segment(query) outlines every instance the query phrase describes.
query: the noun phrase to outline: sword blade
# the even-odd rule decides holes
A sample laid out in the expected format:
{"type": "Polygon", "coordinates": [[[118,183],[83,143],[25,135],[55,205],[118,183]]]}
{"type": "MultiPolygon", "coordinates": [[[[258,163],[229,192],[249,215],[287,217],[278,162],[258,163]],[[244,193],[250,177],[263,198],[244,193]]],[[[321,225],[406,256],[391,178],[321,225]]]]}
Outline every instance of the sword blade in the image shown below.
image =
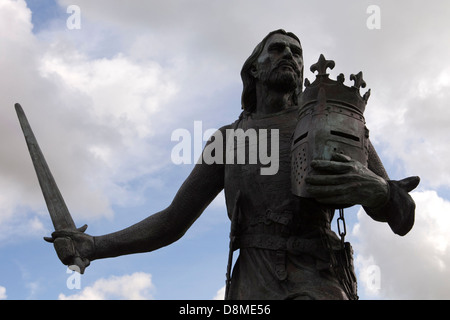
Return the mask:
{"type": "Polygon", "coordinates": [[[20,104],[16,103],[15,107],[17,114],[29,151],[41,189],[55,230],[57,231],[65,229],[76,229],[75,224],[66,205],[53,176],[49,168],[32,130],[24,112],[20,104]]]}

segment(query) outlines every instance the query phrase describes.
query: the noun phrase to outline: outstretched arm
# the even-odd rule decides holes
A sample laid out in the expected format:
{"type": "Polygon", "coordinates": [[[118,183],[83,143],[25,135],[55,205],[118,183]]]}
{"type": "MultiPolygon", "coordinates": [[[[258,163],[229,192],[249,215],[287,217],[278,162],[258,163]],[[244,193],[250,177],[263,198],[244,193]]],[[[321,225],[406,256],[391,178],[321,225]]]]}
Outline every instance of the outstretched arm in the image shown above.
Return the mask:
{"type": "Polygon", "coordinates": [[[372,144],[369,141],[369,161],[368,166],[370,170],[387,181],[389,188],[389,197],[384,203],[374,208],[364,207],[367,214],[377,221],[387,222],[391,228],[393,232],[401,236],[405,235],[410,231],[414,224],[415,216],[415,203],[409,194],[409,192],[416,188],[420,181],[420,178],[416,176],[409,177],[398,181],[389,179],[388,175],[372,144]]]}
{"type": "MultiPolygon", "coordinates": [[[[165,209],[125,229],[105,235],[93,237],[84,233],[84,229],[77,232],[65,231],[53,233],[55,248],[61,261],[66,264],[74,254],[69,248],[76,248],[82,258],[93,260],[129,254],[152,251],[170,244],[181,238],[199,216],[223,188],[224,184],[224,165],[218,163],[208,164],[202,163],[196,165],[175,196],[171,204],[165,209]],[[69,240],[73,245],[66,245],[69,240]]],[[[219,129],[224,132],[225,128],[219,129]]]]}
{"type": "Polygon", "coordinates": [[[198,217],[223,188],[223,165],[215,164],[210,165],[204,164],[197,164],[191,173],[180,188],[172,202],[166,209],[152,215],[138,223],[120,231],[105,235],[94,237],[95,250],[93,259],[112,257],[127,254],[152,251],[172,243],[181,238],[198,217]]]}

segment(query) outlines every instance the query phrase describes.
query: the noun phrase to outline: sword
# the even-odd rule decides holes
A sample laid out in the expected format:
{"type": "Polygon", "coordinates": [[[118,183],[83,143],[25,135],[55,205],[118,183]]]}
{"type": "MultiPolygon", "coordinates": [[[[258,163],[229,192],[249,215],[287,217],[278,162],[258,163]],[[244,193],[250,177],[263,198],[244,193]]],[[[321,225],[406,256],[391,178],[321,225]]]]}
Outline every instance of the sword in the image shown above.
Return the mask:
{"type": "MultiPolygon", "coordinates": [[[[51,219],[54,227],[55,231],[70,230],[78,231],[85,230],[86,226],[77,229],[68,209],[54,179],[31,128],[24,112],[20,104],[16,103],[15,107],[17,114],[26,142],[36,173],[51,219]]],[[[71,269],[79,272],[83,274],[85,269],[90,263],[88,259],[82,259],[74,249],[75,255],[68,265],[71,269]]],[[[49,242],[53,242],[53,238],[44,237],[45,240],[49,242]]]]}

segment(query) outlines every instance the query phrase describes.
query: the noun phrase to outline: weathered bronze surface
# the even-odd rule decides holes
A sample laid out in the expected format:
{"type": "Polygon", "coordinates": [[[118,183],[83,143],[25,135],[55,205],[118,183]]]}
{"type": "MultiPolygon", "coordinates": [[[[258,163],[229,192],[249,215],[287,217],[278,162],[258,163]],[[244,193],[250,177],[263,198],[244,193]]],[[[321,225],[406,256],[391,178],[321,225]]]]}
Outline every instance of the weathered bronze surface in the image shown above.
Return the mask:
{"type": "MultiPolygon", "coordinates": [[[[30,154],[42,192],[44,196],[49,213],[54,227],[56,231],[67,230],[74,230],[85,231],[87,226],[77,229],[63,198],[44,157],[24,112],[20,104],[15,104],[15,108],[19,119],[30,154]]],[[[89,264],[89,260],[85,258],[83,260],[74,249],[75,254],[67,258],[66,263],[71,266],[76,267],[76,271],[83,273],[85,269],[89,264]]],[[[45,237],[44,239],[52,243],[54,239],[45,237]]],[[[61,244],[63,240],[59,239],[55,245],[61,244]]]]}
{"type": "MultiPolygon", "coordinates": [[[[89,261],[122,255],[156,250],[180,239],[218,193],[224,190],[229,218],[233,220],[230,249],[239,249],[239,257],[227,282],[227,299],[357,299],[356,280],[353,268],[351,246],[344,241],[345,232],[339,231],[340,238],[331,230],[330,223],[334,215],[334,209],[357,204],[362,205],[368,215],[377,221],[388,223],[395,234],[406,235],[414,225],[415,204],[408,193],[419,184],[419,177],[411,177],[398,181],[390,180],[365,131],[362,109],[356,110],[353,117],[346,102],[359,96],[342,87],[343,77],[339,76],[336,83],[325,76],[327,67],[333,66],[334,62],[323,59],[313,67],[323,85],[331,84],[337,91],[321,89],[314,93],[315,84],[307,82],[303,95],[303,50],[299,40],[294,34],[278,29],[265,37],[245,62],[241,72],[243,82],[242,105],[243,111],[236,121],[219,129],[217,137],[228,137],[226,132],[241,129],[245,132],[252,129],[260,136],[265,131],[269,142],[271,136],[277,135],[279,156],[277,171],[272,174],[261,174],[264,163],[218,161],[211,163],[198,163],[185,181],[168,207],[125,229],[106,235],[92,236],[71,227],[55,231],[52,236],[59,258],[67,265],[76,257],[89,261]],[[306,158],[307,167],[312,169],[297,181],[298,168],[291,168],[291,161],[303,161],[296,145],[302,141],[306,129],[308,141],[315,144],[306,158]],[[303,111],[309,104],[309,100],[322,111],[321,121],[306,120],[303,111]],[[327,137],[334,136],[333,144],[329,145],[324,135],[313,133],[321,130],[324,125],[327,137]],[[327,107],[332,118],[347,117],[342,122],[335,120],[325,123],[327,107]],[[307,197],[297,189],[298,185],[307,192],[307,197]]],[[[242,145],[234,145],[234,149],[222,151],[223,156],[233,159],[241,147],[250,148],[248,140],[242,145]]],[[[354,87],[359,90],[363,83],[361,76],[356,74],[354,87]]],[[[360,97],[365,105],[368,96],[360,97]]],[[[205,150],[214,142],[209,141],[205,150]]]]}
{"type": "MultiPolygon", "coordinates": [[[[366,86],[360,71],[357,75],[352,74],[349,78],[355,82],[351,88],[344,85],[344,76],[341,72],[336,81],[330,80],[327,68],[334,69],[335,61],[325,59],[322,54],[317,63],[311,66],[311,71],[318,71],[315,82],[310,83],[308,79],[305,80],[305,89],[299,96],[299,112],[298,121],[292,141],[292,190],[295,195],[303,197],[311,197],[306,190],[306,176],[317,173],[311,168],[311,161],[316,160],[331,160],[335,153],[346,155],[367,167],[369,144],[369,130],[365,127],[364,111],[370,94],[370,90],[361,97],[359,89],[366,86]]],[[[338,209],[343,206],[334,206],[338,209]]]]}

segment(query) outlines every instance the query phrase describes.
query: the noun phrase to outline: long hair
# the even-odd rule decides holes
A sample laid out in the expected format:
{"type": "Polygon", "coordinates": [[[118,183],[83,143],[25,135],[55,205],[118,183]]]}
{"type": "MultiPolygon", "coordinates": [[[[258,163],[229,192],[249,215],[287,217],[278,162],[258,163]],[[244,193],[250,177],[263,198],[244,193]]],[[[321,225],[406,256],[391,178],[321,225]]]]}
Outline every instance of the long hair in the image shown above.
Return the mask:
{"type": "MultiPolygon", "coordinates": [[[[290,32],[286,32],[284,29],[279,29],[271,32],[256,46],[251,55],[247,59],[244,64],[241,71],[241,76],[243,83],[243,90],[241,100],[242,109],[250,113],[255,111],[256,107],[256,80],[250,72],[255,62],[258,58],[262,51],[267,41],[272,35],[277,34],[282,34],[291,37],[296,40],[300,43],[299,38],[294,34],[290,32]]],[[[297,96],[301,93],[302,89],[303,77],[303,67],[302,65],[298,86],[293,98],[296,105],[297,101],[297,96]]]]}

